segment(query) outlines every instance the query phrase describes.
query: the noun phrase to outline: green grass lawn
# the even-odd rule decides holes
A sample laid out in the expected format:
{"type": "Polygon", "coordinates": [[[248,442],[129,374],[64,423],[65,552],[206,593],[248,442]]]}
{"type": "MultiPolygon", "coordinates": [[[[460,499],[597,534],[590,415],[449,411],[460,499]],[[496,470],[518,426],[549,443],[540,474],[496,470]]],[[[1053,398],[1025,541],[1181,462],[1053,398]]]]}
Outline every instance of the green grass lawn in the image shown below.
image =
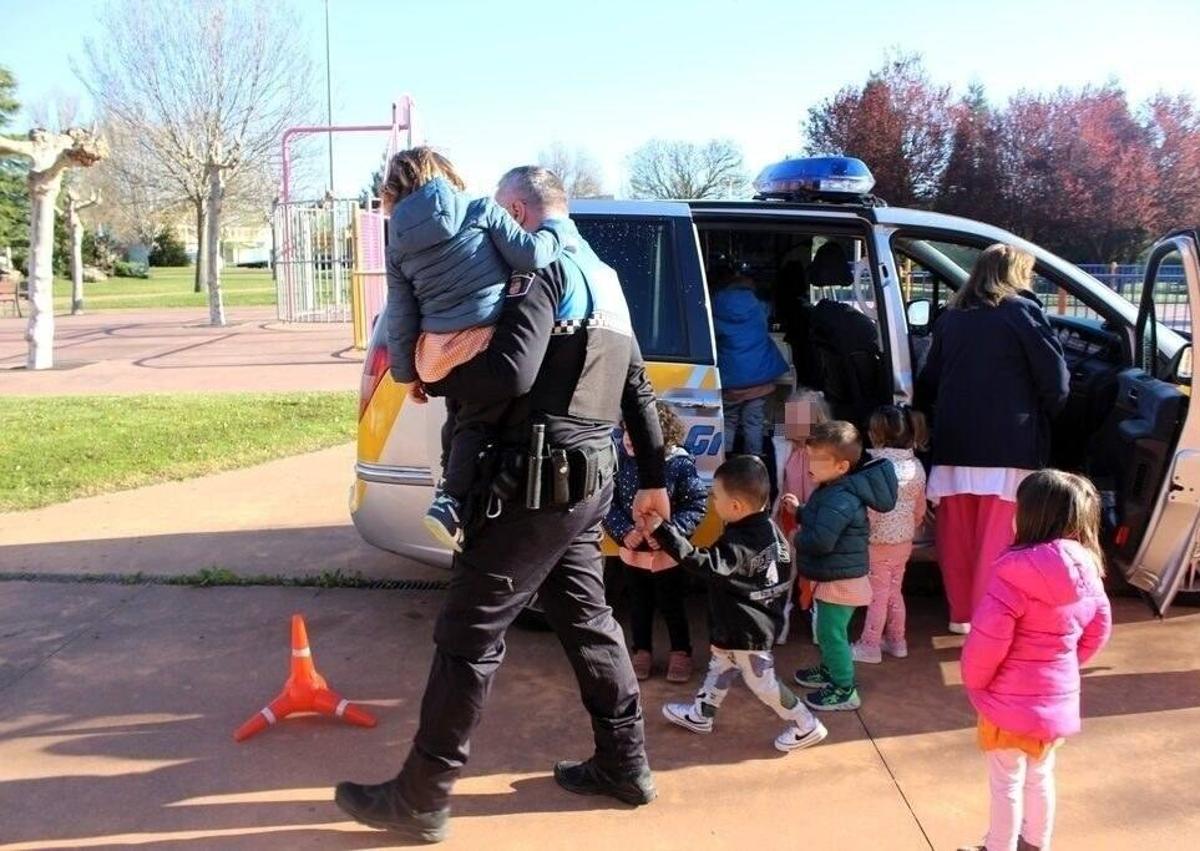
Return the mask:
{"type": "MultiPolygon", "coordinates": [[[[103,282],[84,284],[84,311],[113,309],[150,308],[207,307],[207,292],[194,293],[194,267],[184,267],[153,267],[149,279],[113,278],[103,282]]],[[[225,306],[270,306],[276,303],[276,292],[271,269],[244,269],[228,267],[222,271],[222,293],[225,306]]],[[[54,278],[55,312],[68,312],[70,308],[71,284],[69,279],[54,278]]]]}
{"type": "Polygon", "coordinates": [[[83,496],[130,488],[168,480],[178,480],[332,446],[353,439],[356,429],[356,393],[323,393],[51,397],[0,397],[0,512],[28,509],[83,496]]]}

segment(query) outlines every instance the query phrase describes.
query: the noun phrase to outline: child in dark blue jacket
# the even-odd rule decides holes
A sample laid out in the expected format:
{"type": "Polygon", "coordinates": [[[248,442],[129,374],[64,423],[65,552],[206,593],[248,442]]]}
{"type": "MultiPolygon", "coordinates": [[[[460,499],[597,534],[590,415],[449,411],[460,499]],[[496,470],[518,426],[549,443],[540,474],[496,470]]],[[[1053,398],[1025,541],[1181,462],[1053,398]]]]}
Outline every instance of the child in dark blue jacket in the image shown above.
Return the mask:
{"type": "Polygon", "coordinates": [[[885,458],[874,459],[860,466],[864,446],[857,428],[845,421],[833,421],[814,426],[806,445],[810,476],[819,486],[803,507],[792,493],[781,498],[785,507],[796,510],[800,530],[795,541],[798,573],[816,584],[813,592],[822,664],[798,671],[795,678],[799,685],[817,690],[804,699],[815,710],[855,710],[861,705],[855,682],[852,651],[848,633],[849,623],[856,608],[871,603],[868,508],[881,513],[895,509],[898,493],[898,481],[893,463],[885,458]]]}
{"type": "MultiPolygon", "coordinates": [[[[381,194],[386,209],[390,209],[386,268],[388,284],[386,315],[391,377],[418,403],[425,401],[424,385],[439,381],[487,348],[513,272],[531,272],[556,262],[563,250],[574,244],[576,231],[568,219],[547,219],[536,233],[526,233],[495,200],[467,196],[464,183],[446,158],[426,147],[400,151],[391,160],[381,194]]],[[[476,460],[488,439],[489,429],[503,414],[509,403],[483,405],[466,400],[447,399],[447,422],[443,432],[443,480],[424,521],[432,536],[449,549],[460,550],[463,542],[462,503],[474,481],[476,460]]]]}
{"type": "MultiPolygon", "coordinates": [[[[651,550],[634,524],[631,507],[640,483],[632,444],[623,432],[612,506],[603,523],[604,529],[620,548],[620,557],[627,566],[626,575],[632,598],[632,661],[638,680],[648,679],[653,667],[652,644],[654,613],[657,608],[667,625],[671,649],[667,673],[669,682],[687,682],[692,674],[692,650],[685,604],[686,578],[683,570],[677,567],[652,572],[653,568],[676,564],[664,552],[651,550]]],[[[684,538],[690,538],[706,515],[709,490],[698,474],[694,459],[681,445],[685,437],[682,421],[663,403],[658,401],[657,406],[666,452],[666,475],[671,507],[671,524],[684,538]]]]}
{"type": "Polygon", "coordinates": [[[714,266],[713,276],[719,287],[712,301],[718,364],[723,391],[725,452],[728,457],[736,451],[735,442],[740,433],[742,440],[741,451],[762,458],[767,400],[774,391],[776,379],[788,372],[789,366],[770,335],[768,306],[756,295],[753,281],[741,273],[731,261],[721,257],[714,266]]]}

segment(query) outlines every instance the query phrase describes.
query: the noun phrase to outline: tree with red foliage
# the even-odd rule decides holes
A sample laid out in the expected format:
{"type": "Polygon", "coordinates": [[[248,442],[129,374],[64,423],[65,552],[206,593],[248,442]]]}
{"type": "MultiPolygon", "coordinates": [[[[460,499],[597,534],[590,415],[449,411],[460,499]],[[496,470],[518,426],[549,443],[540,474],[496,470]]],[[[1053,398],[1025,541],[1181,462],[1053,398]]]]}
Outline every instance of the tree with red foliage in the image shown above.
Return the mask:
{"type": "Polygon", "coordinates": [[[918,54],[899,54],[889,58],[881,68],[872,73],[861,88],[849,86],[810,109],[803,127],[807,153],[855,156],[868,163],[876,179],[876,192],[886,201],[901,206],[929,207],[935,200],[950,148],[952,122],[950,88],[933,85],[918,54]]]}
{"type": "Polygon", "coordinates": [[[1010,218],[1000,158],[1001,138],[1000,118],[989,105],[982,85],[975,83],[969,87],[967,95],[952,108],[953,135],[946,167],[941,178],[935,207],[940,211],[998,224],[1009,222],[1010,218]]]}
{"type": "Polygon", "coordinates": [[[1200,226],[1200,117],[1194,99],[1186,94],[1173,97],[1161,93],[1146,104],[1143,119],[1157,176],[1158,217],[1154,226],[1155,236],[1180,226],[1200,226]]]}

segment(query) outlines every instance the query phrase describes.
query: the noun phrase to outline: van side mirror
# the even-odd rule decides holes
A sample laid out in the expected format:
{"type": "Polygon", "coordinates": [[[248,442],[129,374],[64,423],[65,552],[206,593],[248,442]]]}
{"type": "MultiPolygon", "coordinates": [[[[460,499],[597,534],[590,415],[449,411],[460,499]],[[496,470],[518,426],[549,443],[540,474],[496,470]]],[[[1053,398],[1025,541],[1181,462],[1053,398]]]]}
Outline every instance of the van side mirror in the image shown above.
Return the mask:
{"type": "Polygon", "coordinates": [[[927,299],[919,299],[909,303],[907,309],[907,319],[910,330],[919,331],[929,329],[931,322],[932,302],[927,299]]]}

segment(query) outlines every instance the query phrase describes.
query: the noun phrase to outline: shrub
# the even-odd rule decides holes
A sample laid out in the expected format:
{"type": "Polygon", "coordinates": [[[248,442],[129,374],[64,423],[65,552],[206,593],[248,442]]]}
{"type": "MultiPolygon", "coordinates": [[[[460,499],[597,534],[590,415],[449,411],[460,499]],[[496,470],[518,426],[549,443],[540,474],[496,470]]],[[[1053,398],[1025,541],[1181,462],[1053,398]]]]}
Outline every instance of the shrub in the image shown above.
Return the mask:
{"type": "Polygon", "coordinates": [[[171,230],[165,230],[155,238],[153,246],[149,254],[149,265],[159,267],[177,267],[189,265],[189,259],[183,244],[171,230]]]}
{"type": "Polygon", "coordinates": [[[127,261],[118,261],[114,263],[113,273],[116,277],[135,278],[145,279],[149,277],[148,267],[144,264],[127,261]]]}

